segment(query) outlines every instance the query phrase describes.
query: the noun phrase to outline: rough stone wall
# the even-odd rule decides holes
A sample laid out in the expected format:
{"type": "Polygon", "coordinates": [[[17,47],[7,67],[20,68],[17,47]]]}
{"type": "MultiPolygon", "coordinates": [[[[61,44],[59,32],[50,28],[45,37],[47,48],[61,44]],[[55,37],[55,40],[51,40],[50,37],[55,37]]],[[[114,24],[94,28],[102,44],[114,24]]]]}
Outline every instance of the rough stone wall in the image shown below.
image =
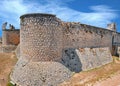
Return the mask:
{"type": "Polygon", "coordinates": [[[114,37],[113,42],[113,47],[114,53],[112,54],[116,55],[120,55],[120,53],[118,52],[120,48],[119,49],[120,45],[120,33],[116,33],[115,31],[114,35],[113,39],[114,37]]]}
{"type": "Polygon", "coordinates": [[[92,48],[107,47],[109,47],[110,50],[112,55],[116,55],[117,53],[118,46],[120,46],[120,33],[117,33],[116,31],[116,27],[114,23],[108,25],[108,28],[112,28],[110,29],[106,29],[92,26],[78,23],[74,23],[68,22],[70,23],[64,23],[63,21],[63,43],[64,49],[69,48],[86,48],[84,47],[92,48]]]}
{"type": "Polygon", "coordinates": [[[16,65],[14,70],[11,74],[11,78],[17,85],[24,86],[28,85],[31,86],[58,86],[56,85],[66,80],[71,77],[72,74],[71,71],[58,61],[62,58],[62,51],[63,47],[62,42],[63,34],[61,25],[61,21],[53,15],[45,14],[29,14],[21,16],[21,20],[20,39],[20,57],[16,65]]]}
{"type": "Polygon", "coordinates": [[[61,25],[61,21],[53,15],[46,15],[48,14],[44,15],[35,14],[34,15],[30,15],[24,16],[21,17],[21,28],[20,39],[21,37],[20,41],[21,57],[28,59],[31,59],[35,61],[47,61],[60,59],[61,56],[62,58],[62,39],[63,37],[61,25]]]}
{"type": "Polygon", "coordinates": [[[2,37],[0,37],[0,46],[2,43],[2,37]]]}
{"type": "Polygon", "coordinates": [[[107,27],[108,30],[111,30],[116,32],[116,24],[114,23],[110,23],[112,24],[108,24],[107,27]]]}
{"type": "Polygon", "coordinates": [[[20,57],[20,43],[15,50],[15,54],[16,54],[18,60],[20,57]]]}
{"type": "Polygon", "coordinates": [[[114,39],[114,43],[117,43],[119,47],[120,45],[120,33],[113,33],[115,34],[114,39]]]}
{"type": "Polygon", "coordinates": [[[0,52],[2,52],[3,54],[3,52],[7,53],[14,52],[14,51],[16,48],[16,46],[12,45],[13,46],[9,45],[11,46],[0,46],[0,52]]]}
{"type": "MultiPolygon", "coordinates": [[[[108,63],[112,61],[112,59],[110,51],[112,52],[114,37],[115,39],[114,33],[113,31],[107,30],[104,29],[91,26],[77,23],[66,23],[61,21],[53,15],[47,14],[41,14],[37,13],[39,14],[27,14],[20,17],[21,19],[20,41],[20,57],[16,65],[14,70],[11,74],[11,78],[17,85],[26,86],[26,85],[33,86],[39,86],[37,85],[46,86],[56,86],[60,83],[72,76],[72,72],[79,72],[83,70],[87,70],[101,66],[108,63]]],[[[118,37],[119,39],[119,36],[115,36],[118,37]]]]}
{"type": "Polygon", "coordinates": [[[63,42],[64,48],[82,48],[89,47],[87,48],[102,47],[108,47],[108,45],[111,49],[112,45],[112,31],[103,29],[101,28],[99,28],[87,25],[76,23],[67,23],[65,24],[64,25],[64,35],[63,39],[64,38],[63,42]]]}
{"type": "Polygon", "coordinates": [[[109,47],[106,47],[102,48],[77,48],[79,49],[71,48],[63,50],[63,56],[61,60],[61,63],[67,67],[67,68],[73,72],[78,72],[87,70],[92,69],[97,67],[101,67],[99,66],[104,65],[110,62],[112,62],[111,52],[110,51],[109,47]]]}
{"type": "Polygon", "coordinates": [[[58,84],[59,84],[70,78],[72,74],[70,70],[65,67],[65,66],[58,62],[49,62],[51,61],[43,62],[31,62],[33,61],[28,62],[24,60],[21,58],[20,57],[16,65],[15,64],[15,68],[11,74],[11,78],[13,82],[14,82],[19,86],[58,86],[58,84]]]}
{"type": "Polygon", "coordinates": [[[20,31],[18,30],[9,30],[5,29],[7,30],[3,30],[2,40],[2,44],[3,46],[12,45],[18,45],[20,41],[20,31]]]}

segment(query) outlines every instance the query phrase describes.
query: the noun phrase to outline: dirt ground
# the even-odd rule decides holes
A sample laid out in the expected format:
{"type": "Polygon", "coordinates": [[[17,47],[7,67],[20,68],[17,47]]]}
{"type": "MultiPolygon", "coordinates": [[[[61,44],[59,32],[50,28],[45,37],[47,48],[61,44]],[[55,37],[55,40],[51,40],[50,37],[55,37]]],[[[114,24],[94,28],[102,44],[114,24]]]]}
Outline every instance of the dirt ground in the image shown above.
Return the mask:
{"type": "MultiPolygon", "coordinates": [[[[113,62],[103,66],[102,67],[91,70],[78,73],[74,74],[73,77],[72,77],[68,80],[65,82],[64,82],[58,86],[120,86],[120,59],[119,61],[117,57],[113,57],[114,61],[113,62]]],[[[7,82],[8,84],[9,79],[9,75],[11,71],[17,60],[17,59],[13,53],[0,53],[0,86],[6,86],[7,82]]]]}
{"type": "Polygon", "coordinates": [[[116,74],[107,79],[102,81],[97,82],[92,86],[120,86],[120,72],[116,74]]]}
{"type": "Polygon", "coordinates": [[[0,86],[6,86],[6,84],[7,84],[9,79],[9,75],[11,71],[11,70],[15,64],[17,60],[14,54],[12,53],[0,53],[0,86]]]}

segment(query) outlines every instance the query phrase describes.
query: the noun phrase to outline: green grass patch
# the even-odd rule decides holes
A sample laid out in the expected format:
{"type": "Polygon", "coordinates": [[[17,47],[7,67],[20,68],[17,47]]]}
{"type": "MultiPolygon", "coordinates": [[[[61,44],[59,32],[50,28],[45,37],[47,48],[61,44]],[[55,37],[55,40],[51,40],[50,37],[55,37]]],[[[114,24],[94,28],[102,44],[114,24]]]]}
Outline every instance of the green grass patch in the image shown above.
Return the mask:
{"type": "Polygon", "coordinates": [[[8,82],[7,86],[16,86],[12,84],[13,83],[8,82]]]}

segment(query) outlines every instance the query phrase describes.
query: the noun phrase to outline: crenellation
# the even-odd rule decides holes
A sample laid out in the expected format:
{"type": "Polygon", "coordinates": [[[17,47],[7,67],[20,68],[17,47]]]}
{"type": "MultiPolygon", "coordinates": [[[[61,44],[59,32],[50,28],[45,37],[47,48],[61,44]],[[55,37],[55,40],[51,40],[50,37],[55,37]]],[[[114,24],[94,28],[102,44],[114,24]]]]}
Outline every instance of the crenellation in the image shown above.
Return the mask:
{"type": "Polygon", "coordinates": [[[6,30],[7,22],[5,22],[4,24],[3,22],[2,29],[2,30],[6,30]]]}

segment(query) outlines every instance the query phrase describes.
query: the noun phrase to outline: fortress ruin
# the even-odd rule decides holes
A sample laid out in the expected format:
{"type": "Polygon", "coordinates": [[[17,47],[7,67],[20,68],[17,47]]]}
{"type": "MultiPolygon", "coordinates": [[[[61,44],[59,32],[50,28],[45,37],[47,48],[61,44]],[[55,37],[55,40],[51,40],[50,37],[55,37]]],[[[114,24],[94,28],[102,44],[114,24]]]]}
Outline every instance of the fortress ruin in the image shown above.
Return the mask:
{"type": "Polygon", "coordinates": [[[2,26],[2,45],[0,47],[0,52],[8,52],[6,53],[14,51],[19,43],[20,43],[20,30],[19,29],[15,29],[15,27],[13,25],[9,24],[9,29],[6,28],[7,24],[7,22],[5,22],[2,26]]]}
{"type": "MultiPolygon", "coordinates": [[[[110,56],[114,55],[119,54],[120,38],[120,33],[116,32],[116,25],[113,23],[108,25],[107,29],[103,28],[96,27],[84,24],[72,22],[64,22],[62,21],[54,15],[50,14],[32,13],[34,14],[26,14],[21,16],[20,19],[21,20],[20,25],[21,26],[20,31],[20,45],[19,43],[20,51],[20,56],[16,65],[14,69],[11,74],[11,80],[17,84],[17,85],[26,86],[57,86],[58,84],[67,80],[73,75],[73,72],[77,73],[81,71],[84,71],[98,67],[99,67],[108,63],[112,62],[112,57],[110,56]]],[[[11,31],[7,32],[7,30],[3,30],[3,45],[7,45],[11,44],[18,45],[18,42],[14,41],[14,42],[9,41],[13,38],[11,35],[10,40],[9,39],[7,35],[9,34],[13,34],[11,31]]],[[[15,34],[19,34],[14,30],[15,34]]]]}

